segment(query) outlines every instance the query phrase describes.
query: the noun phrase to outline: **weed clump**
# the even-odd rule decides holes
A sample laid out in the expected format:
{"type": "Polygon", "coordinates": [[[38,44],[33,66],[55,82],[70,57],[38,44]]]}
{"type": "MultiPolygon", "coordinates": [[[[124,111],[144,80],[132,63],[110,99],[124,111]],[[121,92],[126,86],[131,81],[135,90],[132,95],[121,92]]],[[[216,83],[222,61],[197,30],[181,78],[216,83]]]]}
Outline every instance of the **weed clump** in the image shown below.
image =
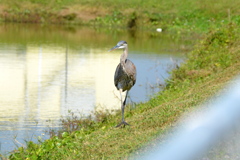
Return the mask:
{"type": "Polygon", "coordinates": [[[111,117],[111,113],[107,110],[103,111],[94,111],[93,114],[86,116],[80,114],[78,115],[75,113],[69,110],[67,116],[60,119],[60,127],[59,129],[48,127],[49,128],[46,132],[46,134],[50,135],[51,138],[55,136],[56,136],[59,138],[63,138],[63,135],[67,135],[71,134],[76,131],[83,130],[90,130],[88,131],[94,130],[97,126],[98,128],[100,124],[105,122],[111,117]]]}

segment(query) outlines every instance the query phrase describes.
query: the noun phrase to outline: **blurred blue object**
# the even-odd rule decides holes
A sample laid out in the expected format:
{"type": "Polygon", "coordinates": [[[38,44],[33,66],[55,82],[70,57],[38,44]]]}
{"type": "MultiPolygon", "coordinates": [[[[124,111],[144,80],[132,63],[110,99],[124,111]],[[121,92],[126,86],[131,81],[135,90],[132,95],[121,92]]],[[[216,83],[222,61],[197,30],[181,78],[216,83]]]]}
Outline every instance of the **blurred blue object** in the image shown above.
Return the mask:
{"type": "Polygon", "coordinates": [[[227,88],[218,98],[214,98],[213,103],[207,103],[203,105],[204,111],[197,114],[198,115],[190,116],[193,118],[187,118],[182,125],[185,128],[176,129],[176,133],[173,137],[169,137],[167,144],[162,145],[158,145],[154,148],[142,156],[137,158],[143,160],[193,160],[198,159],[204,156],[209,150],[220,142],[233,132],[239,124],[240,116],[240,77],[233,80],[227,88]]]}

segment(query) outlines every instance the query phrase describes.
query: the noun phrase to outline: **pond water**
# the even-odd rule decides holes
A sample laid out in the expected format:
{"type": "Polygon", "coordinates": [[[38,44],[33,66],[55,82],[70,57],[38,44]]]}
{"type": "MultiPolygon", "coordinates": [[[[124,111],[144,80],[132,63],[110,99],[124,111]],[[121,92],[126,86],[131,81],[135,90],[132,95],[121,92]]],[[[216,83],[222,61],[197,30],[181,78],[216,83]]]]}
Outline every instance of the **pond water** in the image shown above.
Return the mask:
{"type": "Polygon", "coordinates": [[[63,116],[67,116],[69,110],[79,113],[87,115],[96,110],[108,109],[111,110],[120,109],[119,94],[116,89],[113,82],[113,78],[115,70],[123,51],[119,50],[108,52],[109,49],[116,45],[118,41],[123,40],[127,41],[129,46],[129,57],[135,64],[137,68],[137,81],[134,87],[130,90],[128,103],[137,103],[146,101],[161,89],[157,86],[164,84],[164,80],[169,77],[169,71],[183,61],[185,53],[193,43],[191,40],[184,39],[178,35],[159,33],[152,31],[130,31],[122,29],[114,29],[83,27],[49,26],[16,24],[0,24],[0,153],[5,154],[20,146],[25,146],[25,140],[31,140],[36,142],[38,137],[41,136],[43,140],[49,137],[43,133],[49,125],[46,120],[57,121],[63,116]]]}

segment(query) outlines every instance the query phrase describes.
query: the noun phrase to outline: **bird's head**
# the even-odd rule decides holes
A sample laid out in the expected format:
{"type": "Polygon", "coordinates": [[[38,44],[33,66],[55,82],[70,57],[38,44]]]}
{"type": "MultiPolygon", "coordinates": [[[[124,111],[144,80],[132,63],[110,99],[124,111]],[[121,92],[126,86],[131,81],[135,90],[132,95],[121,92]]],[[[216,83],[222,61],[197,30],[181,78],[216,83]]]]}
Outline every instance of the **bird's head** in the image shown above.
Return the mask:
{"type": "Polygon", "coordinates": [[[123,49],[127,48],[127,42],[125,41],[119,41],[116,46],[110,49],[109,51],[111,51],[117,49],[123,49]]]}

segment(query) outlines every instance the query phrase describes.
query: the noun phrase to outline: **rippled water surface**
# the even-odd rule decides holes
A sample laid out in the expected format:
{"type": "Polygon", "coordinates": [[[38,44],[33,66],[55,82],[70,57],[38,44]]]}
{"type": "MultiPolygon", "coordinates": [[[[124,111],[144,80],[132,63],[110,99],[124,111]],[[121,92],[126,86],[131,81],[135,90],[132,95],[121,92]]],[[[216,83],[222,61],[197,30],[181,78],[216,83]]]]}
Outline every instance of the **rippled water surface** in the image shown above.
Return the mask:
{"type": "Polygon", "coordinates": [[[30,140],[37,141],[37,136],[42,136],[44,139],[49,137],[43,134],[48,125],[47,120],[56,121],[67,115],[69,110],[79,113],[88,114],[95,110],[108,109],[120,109],[119,94],[115,88],[113,81],[114,72],[119,61],[122,50],[116,50],[108,53],[109,49],[116,45],[119,40],[124,40],[128,42],[129,48],[129,57],[135,64],[137,68],[137,81],[134,87],[130,91],[128,103],[136,103],[146,101],[157,92],[160,90],[159,85],[164,84],[164,79],[169,78],[169,71],[177,64],[183,61],[186,51],[192,42],[170,34],[159,33],[152,31],[131,31],[119,29],[113,29],[82,27],[47,26],[15,24],[1,24],[0,27],[0,153],[5,153],[25,144],[23,140],[30,140]]]}

